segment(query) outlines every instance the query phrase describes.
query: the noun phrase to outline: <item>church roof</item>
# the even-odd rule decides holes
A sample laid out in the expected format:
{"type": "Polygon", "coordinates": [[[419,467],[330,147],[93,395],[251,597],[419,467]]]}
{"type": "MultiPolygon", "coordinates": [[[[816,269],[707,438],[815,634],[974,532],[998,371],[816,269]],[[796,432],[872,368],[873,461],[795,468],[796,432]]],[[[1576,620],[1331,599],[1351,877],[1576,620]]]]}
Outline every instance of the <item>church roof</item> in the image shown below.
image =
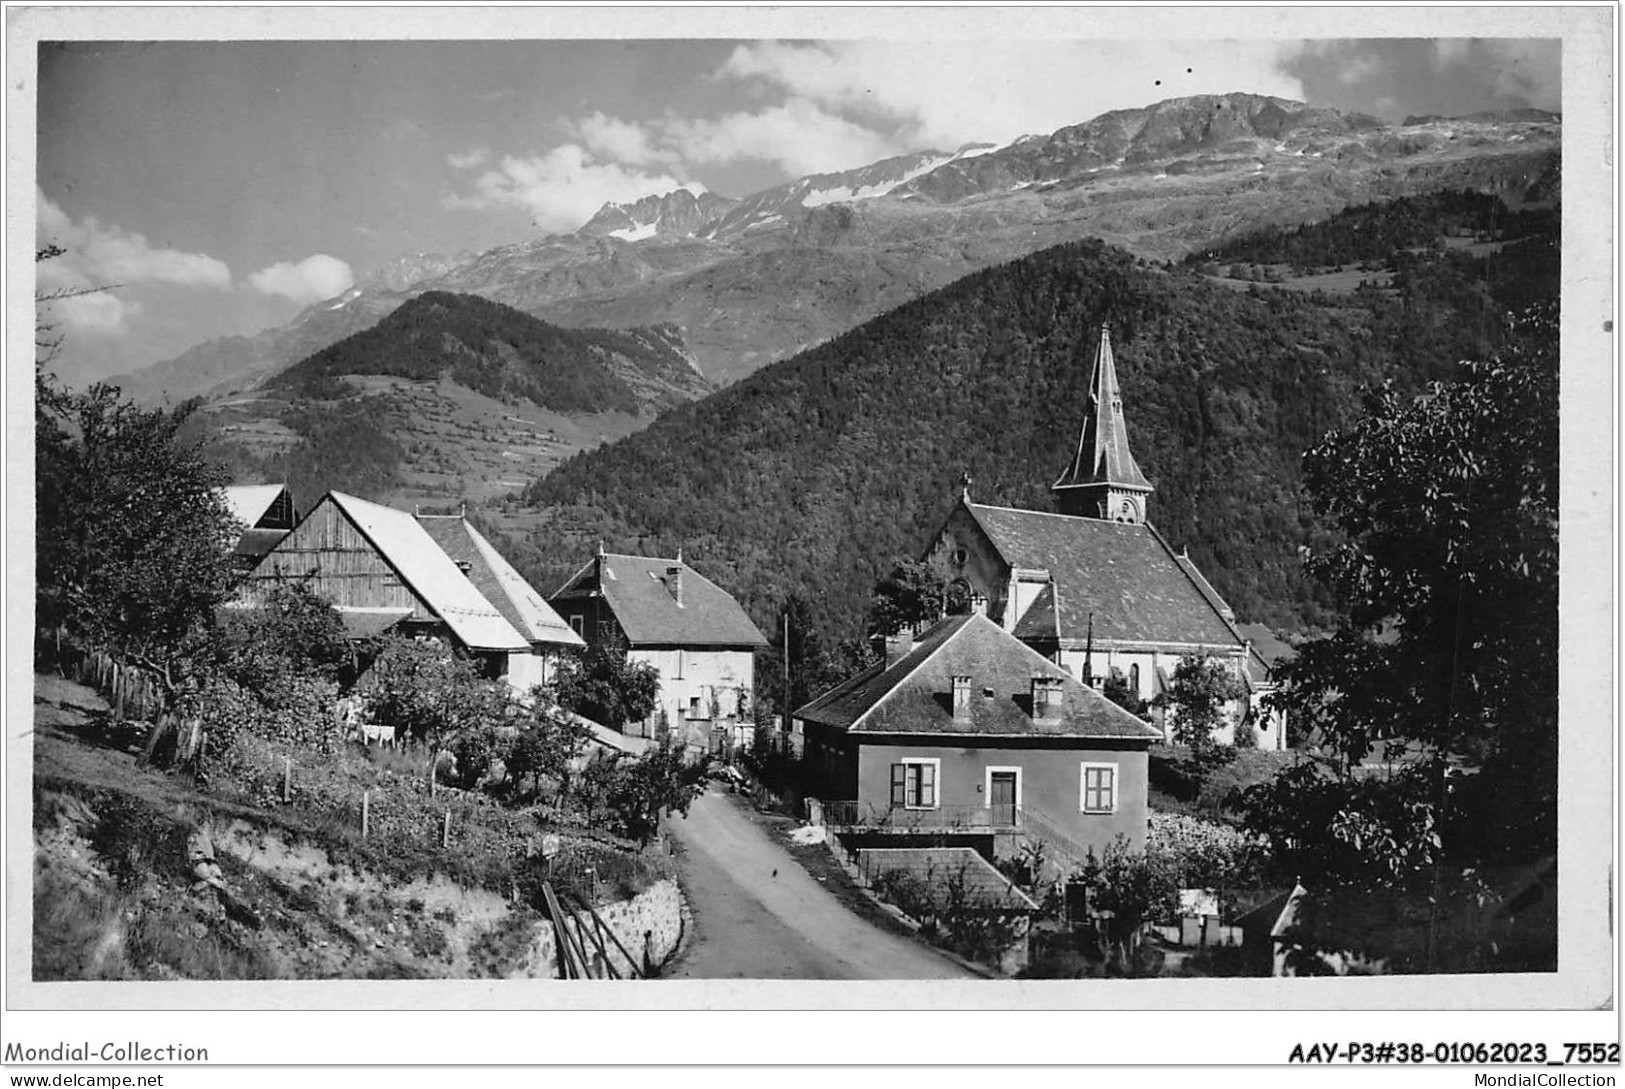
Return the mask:
{"type": "Polygon", "coordinates": [[[1109,326],[1102,325],[1091,382],[1088,407],[1076,454],[1071,465],[1053,487],[1060,488],[1105,484],[1112,484],[1148,491],[1153,487],[1139,468],[1130,451],[1120,389],[1116,375],[1109,326]]]}
{"type": "Polygon", "coordinates": [[[767,647],[768,643],[733,596],[678,559],[605,554],[586,564],[550,599],[555,604],[600,594],[632,645],[767,647]],[[679,603],[669,571],[674,568],[680,571],[681,599],[679,603]]]}
{"type": "Polygon", "coordinates": [[[967,503],[963,504],[1008,567],[1046,571],[1054,589],[1055,631],[1050,631],[1044,613],[1037,614],[1030,625],[1021,617],[1015,630],[1023,637],[1059,634],[1060,639],[1086,639],[1092,616],[1095,640],[1235,646],[1243,641],[1152,526],[967,503]]]}
{"type": "Polygon", "coordinates": [[[908,653],[888,667],[882,661],[794,712],[797,718],[860,733],[1054,737],[1138,740],[1156,740],[1161,732],[1105,698],[995,624],[982,614],[946,618],[925,633],[908,653]],[[1060,681],[1061,713],[1052,721],[1033,719],[1030,687],[1035,676],[1060,681]],[[955,716],[952,705],[953,677],[970,677],[971,699],[969,715],[955,716]]]}

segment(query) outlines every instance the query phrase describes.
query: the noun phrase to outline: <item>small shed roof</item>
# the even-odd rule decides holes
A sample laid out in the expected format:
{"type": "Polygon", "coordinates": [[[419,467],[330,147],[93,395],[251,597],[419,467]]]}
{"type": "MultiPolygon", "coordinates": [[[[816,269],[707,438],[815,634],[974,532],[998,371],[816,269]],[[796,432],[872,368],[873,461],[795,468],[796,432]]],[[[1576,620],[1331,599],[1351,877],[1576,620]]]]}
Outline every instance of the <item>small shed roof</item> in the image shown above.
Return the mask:
{"type": "Polygon", "coordinates": [[[904,873],[914,876],[933,892],[939,903],[945,901],[946,885],[951,881],[962,880],[969,907],[992,910],[1039,911],[1039,905],[971,847],[911,848],[863,848],[858,851],[857,866],[864,877],[872,883],[884,873],[904,873]]]}
{"type": "Polygon", "coordinates": [[[337,492],[330,492],[329,497],[395,569],[402,579],[429,607],[467,648],[479,650],[528,650],[531,644],[479,591],[412,514],[337,492]]]}

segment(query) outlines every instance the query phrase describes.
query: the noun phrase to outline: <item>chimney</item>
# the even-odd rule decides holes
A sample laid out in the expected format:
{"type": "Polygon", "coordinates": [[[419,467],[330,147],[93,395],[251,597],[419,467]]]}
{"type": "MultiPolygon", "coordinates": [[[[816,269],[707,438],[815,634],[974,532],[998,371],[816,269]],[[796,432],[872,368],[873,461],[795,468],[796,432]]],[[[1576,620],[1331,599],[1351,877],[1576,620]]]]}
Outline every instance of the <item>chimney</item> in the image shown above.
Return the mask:
{"type": "Polygon", "coordinates": [[[913,632],[904,630],[884,637],[884,657],[886,668],[894,665],[911,651],[915,644],[913,632]]]}
{"type": "Polygon", "coordinates": [[[667,566],[666,573],[666,584],[678,607],[683,607],[682,586],[682,567],[679,565],[667,566]]]}
{"type": "Polygon", "coordinates": [[[1032,715],[1035,722],[1052,722],[1060,719],[1062,694],[1060,678],[1047,676],[1034,676],[1031,681],[1032,715]]]}
{"type": "Polygon", "coordinates": [[[954,675],[952,679],[952,705],[955,718],[967,717],[970,713],[971,699],[971,677],[967,675],[954,675]]]}

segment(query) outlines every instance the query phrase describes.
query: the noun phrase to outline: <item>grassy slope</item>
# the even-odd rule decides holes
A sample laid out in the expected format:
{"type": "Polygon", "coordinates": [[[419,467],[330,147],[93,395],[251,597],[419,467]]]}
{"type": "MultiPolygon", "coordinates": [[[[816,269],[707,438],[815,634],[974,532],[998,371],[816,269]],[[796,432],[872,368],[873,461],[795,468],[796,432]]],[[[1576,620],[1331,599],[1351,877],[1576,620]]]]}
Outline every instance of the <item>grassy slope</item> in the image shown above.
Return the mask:
{"type": "MultiPolygon", "coordinates": [[[[264,768],[264,775],[217,773],[205,789],[192,780],[138,766],[139,732],[109,726],[106,705],[90,690],[54,677],[36,681],[35,765],[34,978],[45,979],[428,978],[525,976],[534,973],[532,938],[543,921],[537,911],[509,900],[514,877],[511,860],[540,829],[533,818],[451,795],[415,796],[404,775],[355,753],[323,758],[264,745],[248,745],[245,762],[264,768]],[[187,858],[188,839],[198,828],[209,832],[230,896],[196,885],[187,858]],[[347,802],[370,788],[375,834],[362,842],[347,802]],[[293,759],[295,789],[292,805],[278,802],[275,789],[283,756],[293,759]],[[442,851],[435,841],[441,812],[454,809],[453,847],[442,851]]],[[[590,859],[605,873],[621,855],[595,843],[570,841],[567,855],[590,859]]],[[[663,874],[638,861],[621,867],[632,886],[663,874]]]]}

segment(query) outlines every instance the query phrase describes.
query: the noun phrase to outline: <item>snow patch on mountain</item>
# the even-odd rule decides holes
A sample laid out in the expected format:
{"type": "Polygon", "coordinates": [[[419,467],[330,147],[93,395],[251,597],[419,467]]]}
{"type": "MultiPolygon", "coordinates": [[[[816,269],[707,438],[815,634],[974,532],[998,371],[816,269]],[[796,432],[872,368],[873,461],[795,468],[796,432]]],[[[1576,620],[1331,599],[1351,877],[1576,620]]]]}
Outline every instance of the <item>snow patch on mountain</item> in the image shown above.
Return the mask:
{"type": "Polygon", "coordinates": [[[608,236],[630,242],[634,242],[654,237],[658,233],[659,225],[658,220],[630,227],[608,232],[608,236]]]}

